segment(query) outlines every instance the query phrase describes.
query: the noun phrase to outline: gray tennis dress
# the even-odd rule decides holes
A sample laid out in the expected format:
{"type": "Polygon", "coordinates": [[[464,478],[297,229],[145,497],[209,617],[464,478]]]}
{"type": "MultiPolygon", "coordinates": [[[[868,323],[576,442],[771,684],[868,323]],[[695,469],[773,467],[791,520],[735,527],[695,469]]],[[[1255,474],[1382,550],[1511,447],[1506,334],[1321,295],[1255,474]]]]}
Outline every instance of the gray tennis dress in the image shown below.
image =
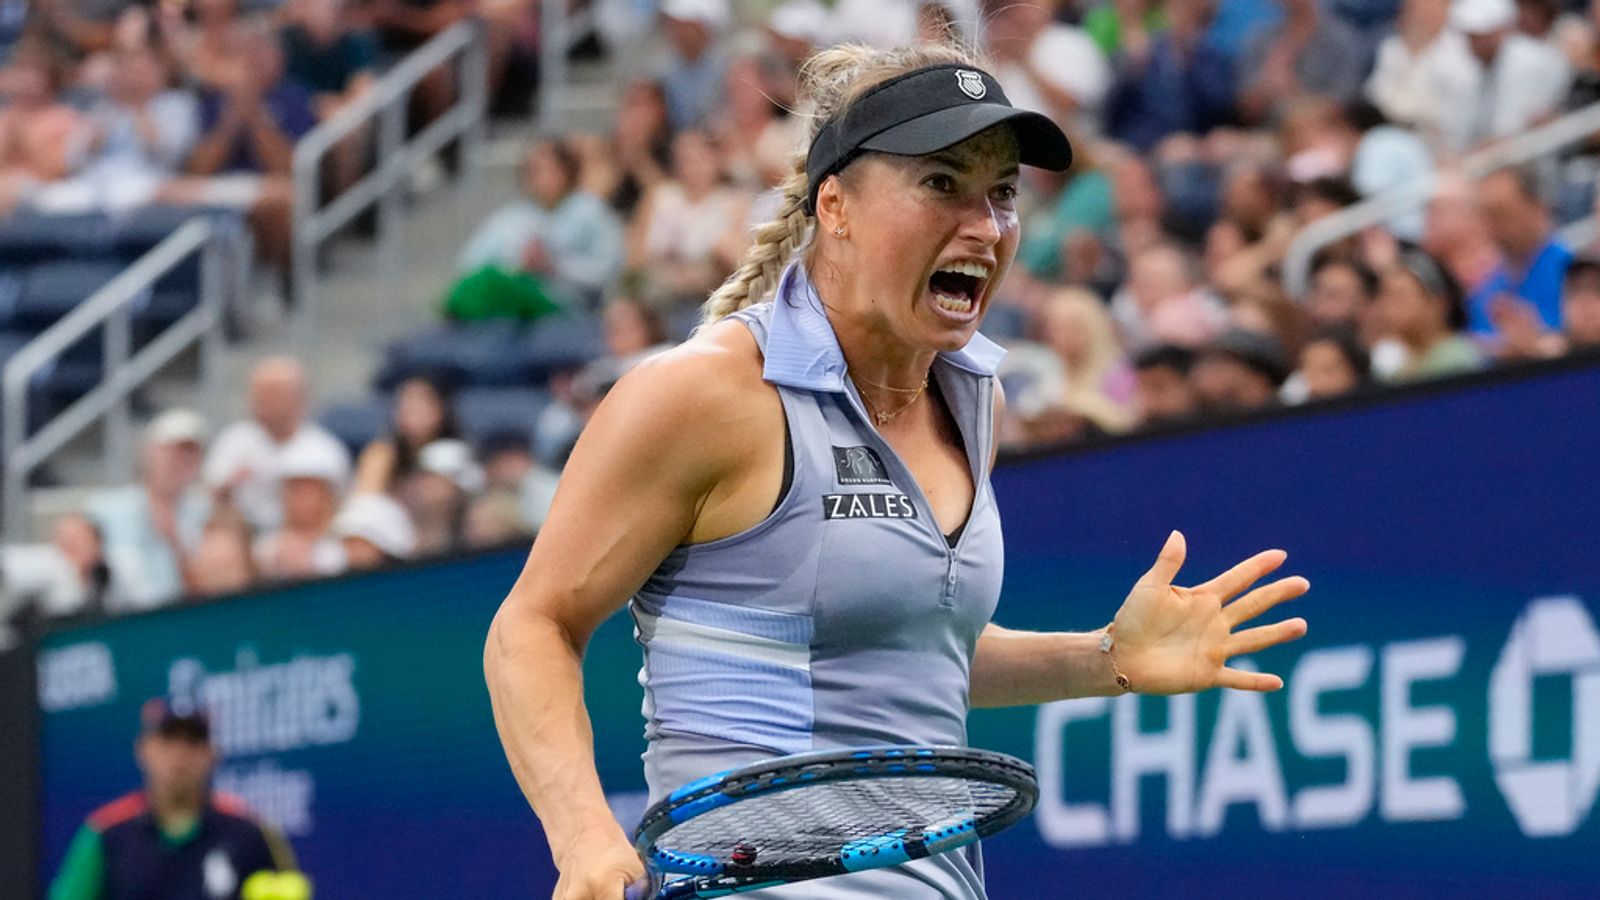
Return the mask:
{"type": "MultiPolygon", "coordinates": [[[[993,436],[995,367],[1005,351],[978,334],[959,352],[939,354],[931,374],[958,424],[977,491],[969,519],[953,539],[942,534],[925,497],[901,460],[870,423],[820,299],[798,263],[786,270],[775,300],[733,314],[751,330],[764,356],[763,378],[778,389],[787,421],[793,474],[769,518],[738,535],[674,549],[634,597],[631,608],[645,661],[640,672],[649,745],[643,759],[652,803],[696,778],[789,753],[881,744],[965,745],[970,664],[977,639],[996,607],[1002,580],[1002,535],[987,470],[993,436]]],[[[753,898],[976,900],[985,896],[976,847],[880,871],[857,873],[741,895],[753,898]]]]}

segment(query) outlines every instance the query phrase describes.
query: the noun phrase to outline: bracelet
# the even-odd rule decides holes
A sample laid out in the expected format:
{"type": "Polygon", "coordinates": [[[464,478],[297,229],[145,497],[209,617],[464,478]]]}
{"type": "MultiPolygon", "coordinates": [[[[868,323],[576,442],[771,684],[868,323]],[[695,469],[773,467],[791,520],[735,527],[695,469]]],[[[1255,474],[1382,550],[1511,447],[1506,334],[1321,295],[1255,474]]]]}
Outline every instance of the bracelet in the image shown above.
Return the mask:
{"type": "Polygon", "coordinates": [[[1114,646],[1114,622],[1104,627],[1099,642],[1099,649],[1107,658],[1114,680],[1123,693],[1129,693],[1133,691],[1131,681],[1120,670],[1117,666],[1113,652],[1114,646]]]}

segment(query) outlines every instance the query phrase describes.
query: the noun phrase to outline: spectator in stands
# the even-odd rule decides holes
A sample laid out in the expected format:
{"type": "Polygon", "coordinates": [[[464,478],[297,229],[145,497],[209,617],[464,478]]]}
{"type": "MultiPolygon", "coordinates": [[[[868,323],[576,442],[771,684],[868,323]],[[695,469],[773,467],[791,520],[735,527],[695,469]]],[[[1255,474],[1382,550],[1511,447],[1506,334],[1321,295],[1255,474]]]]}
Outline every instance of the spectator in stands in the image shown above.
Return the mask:
{"type": "Polygon", "coordinates": [[[1359,261],[1336,253],[1321,252],[1314,259],[1311,267],[1309,288],[1304,301],[1305,308],[1314,323],[1324,328],[1336,326],[1355,327],[1376,296],[1378,285],[1377,275],[1359,261]]]}
{"type": "MultiPolygon", "coordinates": [[[[322,123],[363,96],[376,82],[378,47],[373,34],[355,28],[344,0],[291,0],[284,7],[285,26],[281,33],[288,76],[312,91],[312,108],[318,121],[322,123]]],[[[335,196],[361,177],[371,145],[370,128],[361,128],[333,148],[325,176],[329,193],[335,196]]]]}
{"type": "Polygon", "coordinates": [[[1362,86],[1368,50],[1359,34],[1338,18],[1320,11],[1316,0],[1280,0],[1285,13],[1282,21],[1259,32],[1249,42],[1239,62],[1240,83],[1239,112],[1247,123],[1267,122],[1283,111],[1285,103],[1308,95],[1329,98],[1342,104],[1354,98],[1362,86]]]}
{"type": "Polygon", "coordinates": [[[726,183],[723,161],[712,137],[704,131],[688,130],[680,133],[673,142],[672,177],[650,189],[637,212],[629,240],[629,269],[643,273],[649,281],[645,287],[652,299],[663,305],[698,305],[729,273],[748,239],[744,225],[750,197],[726,183]]]}
{"type": "Polygon", "coordinates": [[[1147,43],[1128,43],[1113,63],[1114,83],[1104,103],[1107,135],[1145,152],[1172,134],[1202,135],[1221,125],[1229,124],[1234,118],[1234,75],[1229,56],[1209,42],[1206,34],[1216,11],[1216,0],[1169,0],[1166,8],[1170,26],[1166,32],[1152,36],[1147,43]]]}
{"type": "Polygon", "coordinates": [[[0,109],[0,212],[10,208],[38,185],[67,178],[73,167],[73,157],[85,135],[86,120],[79,111],[58,99],[60,69],[42,49],[24,47],[0,73],[0,93],[5,103],[0,109]]]}
{"type": "Polygon", "coordinates": [[[1231,294],[1260,279],[1281,261],[1297,230],[1295,219],[1285,208],[1291,187],[1278,163],[1246,159],[1228,167],[1221,194],[1221,218],[1218,225],[1231,225],[1237,229],[1238,244],[1222,250],[1208,265],[1211,286],[1225,294],[1231,294]]]}
{"type": "Polygon", "coordinates": [[[1351,328],[1335,326],[1318,331],[1301,349],[1297,376],[1304,385],[1306,400],[1323,400],[1367,389],[1372,385],[1369,355],[1351,328]]]}
{"type": "MultiPolygon", "coordinates": [[[[1031,276],[1049,279],[1058,278],[1073,268],[1066,263],[1073,257],[1067,246],[1068,239],[1081,240],[1086,237],[1098,247],[1100,237],[1110,237],[1115,222],[1111,180],[1098,163],[1094,148],[1079,144],[1075,146],[1073,165],[1052,197],[1041,197],[1023,228],[1016,262],[1031,276]]],[[[1067,277],[1069,281],[1080,283],[1086,280],[1080,270],[1077,278],[1067,277]]]]}
{"type": "Polygon", "coordinates": [[[357,461],[354,491],[358,493],[390,493],[396,491],[401,483],[418,469],[420,455],[425,447],[436,441],[461,438],[461,431],[453,406],[452,390],[444,379],[423,375],[415,375],[404,380],[395,391],[388,434],[368,444],[362,451],[357,461]]]}
{"type": "Polygon", "coordinates": [[[89,54],[111,48],[115,38],[117,21],[126,4],[112,0],[30,0],[29,30],[52,53],[72,62],[80,62],[89,54]]]}
{"type": "Polygon", "coordinates": [[[156,417],[145,429],[141,448],[141,483],[97,492],[87,502],[86,511],[103,535],[105,557],[127,608],[147,608],[170,602],[185,593],[184,563],[198,544],[211,507],[198,481],[207,433],[206,423],[196,412],[175,408],[156,417]]]}
{"type": "Polygon", "coordinates": [[[196,192],[191,195],[176,185],[168,198],[215,205],[236,205],[248,207],[258,257],[287,271],[292,227],[292,170],[294,143],[316,125],[307,87],[285,76],[284,55],[274,33],[252,25],[238,40],[237,54],[228,66],[219,66],[214,74],[217,79],[201,99],[201,135],[189,159],[187,171],[206,180],[186,184],[196,192]],[[228,185],[226,192],[217,190],[222,183],[228,185]]]}
{"type": "Polygon", "coordinates": [[[1167,29],[1167,18],[1164,4],[1155,0],[1111,0],[1093,4],[1083,14],[1082,26],[1085,31],[1108,58],[1114,58],[1121,52],[1143,52],[1153,36],[1167,29]]]}
{"type": "Polygon", "coordinates": [[[663,0],[661,5],[662,27],[670,49],[670,56],[658,75],[665,94],[670,123],[675,130],[707,125],[724,100],[728,61],[719,40],[721,31],[727,26],[730,15],[728,0],[663,0]]]}
{"type": "Polygon", "coordinates": [[[1560,329],[1562,278],[1573,254],[1557,237],[1551,214],[1540,196],[1537,178],[1529,169],[1502,169],[1487,176],[1477,187],[1479,208],[1502,258],[1502,262],[1468,298],[1467,305],[1470,332],[1487,338],[1498,332],[1497,319],[1516,314],[1512,311],[1521,304],[1531,304],[1547,329],[1560,329]]]}
{"type": "Polygon", "coordinates": [[[331,528],[348,475],[347,459],[342,453],[334,454],[328,448],[302,443],[283,456],[280,467],[283,514],[281,527],[258,538],[252,551],[262,577],[277,579],[303,578],[336,574],[344,570],[346,561],[339,539],[331,528]]]}
{"type": "Polygon", "coordinates": [[[1156,343],[1174,343],[1192,347],[1204,344],[1227,325],[1227,313],[1218,300],[1202,287],[1198,262],[1174,243],[1161,243],[1140,252],[1131,258],[1128,278],[1122,289],[1113,297],[1111,311],[1127,342],[1134,346],[1156,343]]]}
{"type": "Polygon", "coordinates": [[[1060,399],[1067,401],[1072,409],[1091,416],[1102,429],[1113,433],[1125,430],[1132,424],[1129,408],[1134,396],[1134,374],[1124,358],[1111,317],[1101,299],[1083,288],[1067,287],[1057,290],[1044,301],[1036,316],[1039,341],[1055,354],[1064,368],[1065,388],[1060,399]]]}
{"type": "Polygon", "coordinates": [[[1502,257],[1479,205],[1476,185],[1456,175],[1442,175],[1426,210],[1422,248],[1439,261],[1468,294],[1477,293],[1495,271],[1502,267],[1502,257]]]}
{"type": "Polygon", "coordinates": [[[1111,68],[1092,38],[1081,28],[1052,20],[1050,5],[1038,0],[1013,0],[997,7],[988,18],[983,39],[994,63],[992,72],[1014,107],[1044,112],[1059,122],[1083,133],[1098,133],[1101,119],[1100,109],[1112,82],[1111,68]]]}
{"type": "Polygon", "coordinates": [[[95,810],[74,838],[50,890],[51,900],[96,900],[121,897],[265,897],[257,876],[267,872],[277,887],[270,889],[273,897],[311,897],[311,884],[297,872],[292,852],[279,834],[252,817],[238,798],[214,792],[211,783],[217,760],[208,716],[203,711],[180,709],[160,696],[144,703],[140,711],[141,731],[133,749],[143,780],[143,788],[95,810]]]}
{"type": "Polygon", "coordinates": [[[166,182],[180,172],[199,134],[198,105],[189,93],[168,88],[169,70],[165,60],[149,46],[128,46],[117,49],[107,93],[90,108],[85,161],[79,180],[99,204],[114,209],[126,209],[149,202],[166,182]]]}
{"type": "Polygon", "coordinates": [[[1564,283],[1563,310],[1564,342],[1569,352],[1593,353],[1600,350],[1600,257],[1584,256],[1576,259],[1568,266],[1564,283]]]}
{"type": "Polygon", "coordinates": [[[631,217],[645,194],[665,179],[670,165],[672,132],[668,120],[665,96],[661,83],[651,80],[636,80],[623,87],[614,130],[609,146],[598,140],[584,140],[575,144],[584,165],[584,183],[591,192],[606,199],[619,214],[631,217]]]}
{"type": "Polygon", "coordinates": [[[229,425],[216,439],[205,461],[204,478],[219,502],[232,503],[259,534],[276,530],[284,519],[281,497],[282,464],[285,457],[301,445],[309,445],[314,454],[333,456],[343,461],[348,473],[348,453],[340,442],[323,428],[305,417],[308,398],[304,371],[299,362],[290,357],[270,357],[258,363],[251,375],[249,388],[252,417],[229,425]]]}
{"type": "MultiPolygon", "coordinates": [[[[541,412],[536,429],[536,456],[555,465],[562,463],[599,400],[621,376],[644,358],[667,347],[669,336],[660,312],[639,300],[619,296],[608,302],[602,313],[602,330],[606,351],[604,355],[587,363],[573,378],[555,381],[552,385],[555,400],[541,412]]],[[[538,513],[526,516],[535,526],[542,523],[547,504],[541,509],[537,507],[539,497],[530,500],[538,513]]]]}
{"type": "Polygon", "coordinates": [[[1139,423],[1142,427],[1183,421],[1192,418],[1199,410],[1198,399],[1188,377],[1196,358],[1193,350],[1176,344],[1158,344],[1141,351],[1133,359],[1136,382],[1134,403],[1139,423]]]}
{"type": "Polygon", "coordinates": [[[1569,352],[1591,352],[1600,347],[1600,260],[1593,257],[1578,257],[1571,262],[1564,275],[1561,302],[1563,330],[1550,329],[1533,306],[1526,303],[1501,306],[1496,317],[1500,343],[1497,354],[1503,359],[1540,359],[1556,357],[1569,352]]]}
{"type": "Polygon", "coordinates": [[[462,542],[466,549],[481,549],[528,543],[534,538],[535,531],[523,518],[520,497],[510,493],[494,491],[482,494],[471,501],[464,516],[462,542]]]}
{"type": "Polygon", "coordinates": [[[250,527],[236,511],[224,509],[215,512],[203,530],[199,544],[188,559],[186,577],[192,593],[197,596],[213,596],[240,593],[256,582],[258,573],[253,556],[250,527]]]}
{"type": "MultiPolygon", "coordinates": [[[[476,5],[470,0],[364,0],[364,10],[386,54],[394,58],[402,57],[419,47],[428,40],[472,15],[476,5]]],[[[452,66],[440,66],[420,82],[412,98],[412,109],[419,123],[424,125],[437,119],[452,103],[456,93],[456,82],[452,66]]]]}
{"type": "Polygon", "coordinates": [[[333,530],[339,541],[350,571],[364,571],[378,568],[411,558],[416,549],[416,535],[408,512],[398,501],[387,494],[352,494],[333,521],[333,530]]]}
{"type": "Polygon", "coordinates": [[[1565,56],[1551,45],[1515,31],[1516,10],[1512,0],[1458,0],[1451,7],[1449,25],[1465,36],[1468,54],[1464,60],[1453,55],[1437,57],[1429,92],[1437,118],[1431,125],[1441,134],[1445,148],[1453,152],[1463,152],[1493,140],[1519,133],[1558,112],[1571,84],[1571,71],[1565,56]]]}
{"type": "MultiPolygon", "coordinates": [[[[751,191],[765,191],[781,183],[788,170],[789,156],[804,138],[804,122],[801,116],[784,116],[775,96],[774,82],[790,76],[769,73],[757,57],[745,56],[732,61],[728,72],[726,109],[714,117],[713,130],[727,160],[726,165],[731,181],[751,191]]],[[[758,223],[769,220],[778,201],[777,190],[772,190],[772,209],[749,212],[750,220],[758,223]]]]}
{"type": "MultiPolygon", "coordinates": [[[[1339,119],[1358,138],[1348,167],[1351,184],[1363,198],[1375,196],[1433,177],[1434,165],[1428,147],[1414,131],[1391,124],[1377,107],[1365,101],[1357,101],[1340,110],[1339,119]]],[[[1420,210],[1413,209],[1391,216],[1387,221],[1388,230],[1399,238],[1411,242],[1420,240],[1424,230],[1424,220],[1420,210]]]]}
{"type": "Polygon", "coordinates": [[[1229,414],[1272,407],[1278,404],[1278,391],[1289,374],[1281,346],[1273,336],[1240,328],[1232,328],[1201,347],[1190,372],[1190,380],[1202,410],[1209,414],[1229,414]]]}
{"type": "Polygon", "coordinates": [[[1406,361],[1387,378],[1395,382],[1422,380],[1476,370],[1482,366],[1482,354],[1470,339],[1459,332],[1467,322],[1459,286],[1437,262],[1424,251],[1413,249],[1402,251],[1397,262],[1382,275],[1376,307],[1385,333],[1403,344],[1406,351],[1406,361]]]}
{"type": "Polygon", "coordinates": [[[1446,28],[1451,0],[1405,0],[1392,32],[1378,46],[1375,63],[1365,85],[1365,95],[1391,121],[1429,129],[1428,138],[1439,139],[1437,124],[1451,111],[1439,109],[1434,86],[1438,74],[1453,67],[1464,68],[1471,62],[1464,38],[1458,32],[1446,28]]]}
{"type": "Polygon", "coordinates": [[[7,632],[6,621],[22,617],[29,608],[47,617],[99,612],[123,606],[104,556],[104,544],[99,527],[87,516],[80,513],[69,513],[57,519],[51,530],[51,541],[47,544],[0,544],[0,626],[0,650],[9,645],[11,637],[7,632]]]}
{"type": "Polygon", "coordinates": [[[494,211],[468,240],[460,255],[458,268],[467,280],[487,267],[497,271],[499,279],[514,276],[528,279],[554,302],[573,310],[592,309],[621,273],[623,225],[602,199],[581,188],[579,156],[567,143],[557,138],[534,142],[524,158],[520,181],[526,198],[494,211]]]}
{"type": "Polygon", "coordinates": [[[164,30],[184,80],[201,91],[226,91],[237,79],[236,71],[243,61],[248,29],[238,14],[238,0],[191,0],[192,22],[184,15],[170,15],[163,20],[167,26],[164,30]]]}
{"type": "Polygon", "coordinates": [[[410,513],[417,535],[417,555],[425,557],[444,554],[462,547],[466,512],[473,498],[484,488],[484,476],[468,445],[457,439],[442,439],[429,444],[418,454],[417,469],[398,488],[398,498],[410,513]]]}

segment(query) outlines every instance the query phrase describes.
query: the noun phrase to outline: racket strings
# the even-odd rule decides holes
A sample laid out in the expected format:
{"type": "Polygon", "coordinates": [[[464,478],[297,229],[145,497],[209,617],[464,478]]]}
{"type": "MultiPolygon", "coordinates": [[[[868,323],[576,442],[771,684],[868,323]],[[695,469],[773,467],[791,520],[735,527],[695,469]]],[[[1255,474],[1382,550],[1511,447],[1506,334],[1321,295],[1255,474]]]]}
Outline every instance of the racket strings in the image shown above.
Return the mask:
{"type": "Polygon", "coordinates": [[[1010,805],[1018,794],[1011,786],[943,777],[891,777],[862,781],[831,782],[749,797],[723,808],[707,812],[671,829],[656,842],[658,847],[678,852],[712,857],[726,863],[737,855],[744,864],[762,867],[793,865],[837,856],[848,844],[902,832],[912,835],[969,821],[981,821],[1010,805]]]}

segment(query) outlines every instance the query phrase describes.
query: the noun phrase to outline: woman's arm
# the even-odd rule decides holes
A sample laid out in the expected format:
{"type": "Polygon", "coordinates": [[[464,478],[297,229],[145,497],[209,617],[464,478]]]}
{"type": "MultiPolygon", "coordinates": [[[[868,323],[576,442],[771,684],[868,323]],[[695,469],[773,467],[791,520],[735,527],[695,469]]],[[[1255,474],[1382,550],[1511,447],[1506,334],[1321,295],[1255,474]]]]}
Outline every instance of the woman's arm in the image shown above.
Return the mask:
{"type": "Polygon", "coordinates": [[[1279,676],[1226,667],[1229,659],[1302,637],[1307,627],[1300,617],[1240,630],[1235,629],[1272,608],[1309,591],[1309,581],[1295,575],[1240,593],[1281,566],[1287,555],[1279,549],[1260,552],[1204,584],[1189,589],[1172,584],[1186,556],[1184,535],[1173,531],[1152,568],[1140,578],[1116,614],[1111,628],[1115,637],[1110,654],[1100,650],[1104,630],[1085,634],[1012,632],[991,624],[979,638],[972,665],[970,702],[974,706],[1011,706],[1124,692],[1114,677],[1120,672],[1134,692],[1161,694],[1185,693],[1220,687],[1271,692],[1283,686],[1279,676]]]}
{"type": "MultiPolygon", "coordinates": [[[[593,735],[582,697],[581,656],[594,628],[618,609],[675,546],[698,536],[699,528],[737,504],[737,492],[744,489],[760,414],[771,411],[758,400],[751,402],[749,383],[760,384],[756,359],[707,339],[682,346],[635,368],[612,389],[581,437],[564,472],[555,500],[522,574],[494,620],[485,650],[485,669],[497,726],[516,778],[543,825],[562,878],[555,895],[565,898],[620,898],[623,885],[644,870],[605,801],[594,763],[593,735]]],[[[766,436],[781,454],[780,431],[766,436]]]]}
{"type": "MultiPolygon", "coordinates": [[[[1282,565],[1287,555],[1279,549],[1260,552],[1204,584],[1189,589],[1172,585],[1187,552],[1183,534],[1173,531],[1152,568],[1139,579],[1110,625],[1115,637],[1110,654],[1100,649],[1106,629],[1087,633],[1013,631],[991,623],[979,636],[970,670],[970,705],[978,708],[1029,705],[1079,697],[1116,695],[1125,692],[1115,676],[1122,673],[1135,693],[1175,694],[1219,687],[1269,691],[1283,686],[1279,676],[1226,668],[1227,659],[1298,638],[1306,632],[1305,620],[1297,618],[1235,632],[1235,628],[1272,608],[1309,590],[1309,581],[1299,576],[1280,579],[1231,599],[1282,565]]],[[[997,433],[1006,409],[1004,393],[996,379],[995,418],[997,433]]]]}

